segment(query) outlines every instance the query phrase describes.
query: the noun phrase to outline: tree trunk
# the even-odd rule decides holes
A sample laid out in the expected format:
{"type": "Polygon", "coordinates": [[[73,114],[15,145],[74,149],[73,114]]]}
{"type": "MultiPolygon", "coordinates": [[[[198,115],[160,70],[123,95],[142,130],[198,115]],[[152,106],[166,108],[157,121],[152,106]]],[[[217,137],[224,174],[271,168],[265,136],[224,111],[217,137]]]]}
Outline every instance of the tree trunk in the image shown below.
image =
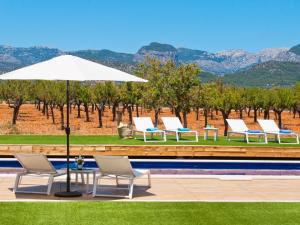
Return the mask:
{"type": "Polygon", "coordinates": [[[269,119],[269,109],[265,109],[264,112],[264,119],[269,119]]]}
{"type": "Polygon", "coordinates": [[[114,103],[112,109],[113,118],[112,121],[115,121],[116,119],[116,111],[117,105],[118,104],[114,103]]]}
{"type": "Polygon", "coordinates": [[[138,104],[136,104],[136,117],[139,117],[139,112],[138,108],[139,108],[138,104]]]}
{"type": "Polygon", "coordinates": [[[80,109],[81,101],[78,101],[78,103],[76,103],[77,107],[77,118],[81,118],[81,113],[80,115],[81,111],[80,109]]]}
{"type": "Polygon", "coordinates": [[[199,108],[197,107],[195,112],[196,114],[196,121],[200,120],[199,119],[199,108]]]}
{"type": "Polygon", "coordinates": [[[95,108],[95,104],[92,104],[92,115],[94,112],[95,108]]]}
{"type": "Polygon", "coordinates": [[[278,116],[278,125],[281,130],[282,128],[282,118],[281,114],[282,116],[282,111],[279,111],[277,112],[278,116]]]}
{"type": "Polygon", "coordinates": [[[86,122],[90,122],[89,115],[88,104],[86,103],[84,103],[84,107],[86,116],[86,122]]]}
{"type": "Polygon", "coordinates": [[[227,119],[228,119],[229,114],[222,110],[221,110],[223,118],[224,124],[224,136],[227,136],[228,130],[228,124],[226,120],[227,119]]]}
{"type": "Polygon", "coordinates": [[[175,109],[175,116],[178,117],[181,122],[182,122],[182,119],[180,114],[180,110],[176,108],[175,109]]]}
{"type": "Polygon", "coordinates": [[[54,113],[53,104],[50,104],[50,108],[52,117],[52,121],[54,125],[55,123],[55,118],[54,113]]]}
{"type": "Polygon", "coordinates": [[[243,119],[243,109],[241,109],[243,108],[239,109],[239,118],[242,119],[243,119]]]}
{"type": "Polygon", "coordinates": [[[158,119],[159,113],[159,109],[155,109],[155,117],[154,126],[157,127],[158,125],[158,119]]]}
{"type": "Polygon", "coordinates": [[[247,116],[250,117],[251,109],[251,107],[249,107],[247,112],[247,116]]]}
{"type": "Polygon", "coordinates": [[[101,105],[97,106],[96,104],[96,106],[98,113],[98,121],[99,123],[98,128],[102,128],[103,127],[102,116],[102,109],[101,105]]]}
{"type": "Polygon", "coordinates": [[[61,116],[61,130],[64,130],[65,126],[64,128],[64,105],[61,106],[60,104],[59,108],[61,116]]]}
{"type": "Polygon", "coordinates": [[[129,105],[127,108],[128,112],[129,116],[128,114],[129,118],[129,124],[131,127],[133,119],[132,116],[132,106],[129,105]]]}
{"type": "Polygon", "coordinates": [[[254,122],[257,123],[257,110],[259,109],[255,108],[254,109],[254,122]]]}
{"type": "Polygon", "coordinates": [[[48,104],[47,102],[45,107],[46,115],[47,119],[49,119],[49,112],[48,108],[49,110],[48,104]]]}
{"type": "Polygon", "coordinates": [[[46,109],[46,104],[44,99],[43,103],[42,114],[45,115],[46,109]]]}
{"type": "Polygon", "coordinates": [[[13,108],[13,114],[12,121],[12,125],[15,125],[18,117],[20,108],[23,103],[23,99],[21,98],[17,100],[16,101],[13,106],[11,106],[9,105],[10,108],[13,108]]]}
{"type": "Polygon", "coordinates": [[[39,112],[41,109],[41,104],[40,106],[41,102],[42,101],[38,100],[38,105],[37,105],[39,112]]]}
{"type": "Polygon", "coordinates": [[[183,124],[184,128],[187,128],[187,112],[184,111],[183,114],[183,124]]]}
{"type": "Polygon", "coordinates": [[[206,108],[204,108],[204,114],[205,128],[207,126],[208,122],[208,109],[206,108]]]}

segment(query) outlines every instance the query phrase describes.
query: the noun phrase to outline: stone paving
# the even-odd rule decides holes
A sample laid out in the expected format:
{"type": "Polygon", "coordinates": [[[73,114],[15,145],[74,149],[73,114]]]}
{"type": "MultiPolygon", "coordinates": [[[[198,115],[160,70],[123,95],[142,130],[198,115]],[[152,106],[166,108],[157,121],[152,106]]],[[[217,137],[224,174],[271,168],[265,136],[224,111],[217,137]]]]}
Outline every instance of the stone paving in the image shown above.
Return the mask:
{"type": "MultiPolygon", "coordinates": [[[[41,201],[62,200],[88,200],[92,201],[103,200],[148,201],[300,201],[300,177],[292,176],[286,176],[282,177],[276,176],[240,176],[236,175],[232,176],[220,176],[178,175],[174,176],[168,175],[154,175],[152,178],[152,188],[147,188],[147,180],[143,178],[135,180],[136,185],[134,189],[134,197],[132,200],[116,198],[104,198],[100,197],[92,198],[91,194],[84,194],[79,198],[69,199],[57,198],[52,194],[56,191],[64,190],[65,186],[64,178],[57,179],[54,185],[50,196],[37,194],[13,194],[12,189],[15,178],[15,174],[0,174],[0,201],[41,201]]],[[[43,189],[42,184],[46,184],[47,179],[43,178],[37,178],[30,177],[22,179],[22,184],[26,184],[26,189],[43,189]]],[[[114,180],[106,180],[101,183],[111,187],[115,186],[114,180]]],[[[76,189],[80,189],[84,190],[84,187],[80,185],[71,186],[76,189]]],[[[106,192],[117,194],[124,194],[107,189],[106,192]]],[[[125,185],[124,180],[120,185],[125,185]]]]}

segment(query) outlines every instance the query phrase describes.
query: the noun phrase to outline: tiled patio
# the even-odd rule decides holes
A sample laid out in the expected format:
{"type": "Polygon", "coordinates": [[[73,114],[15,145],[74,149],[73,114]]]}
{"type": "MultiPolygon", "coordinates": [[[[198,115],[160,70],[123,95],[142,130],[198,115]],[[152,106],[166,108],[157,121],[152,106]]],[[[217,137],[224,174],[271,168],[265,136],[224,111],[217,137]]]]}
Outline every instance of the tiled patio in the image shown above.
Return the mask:
{"type": "MultiPolygon", "coordinates": [[[[134,199],[125,201],[300,201],[300,178],[292,176],[290,178],[278,179],[278,177],[257,177],[255,180],[248,176],[230,176],[208,177],[195,175],[191,176],[186,175],[182,176],[154,175],[152,178],[152,187],[148,189],[146,179],[140,179],[136,180],[136,185],[134,189],[134,199]]],[[[12,191],[15,177],[13,174],[0,174],[0,200],[5,201],[13,200],[22,201],[58,200],[60,199],[53,196],[54,191],[64,190],[64,178],[56,179],[57,182],[54,184],[51,196],[35,194],[19,194],[15,195],[12,191]]],[[[29,177],[22,180],[23,184],[36,184],[37,186],[29,188],[41,189],[39,185],[47,183],[47,179],[43,178],[33,178],[29,177]]],[[[94,198],[89,194],[85,194],[81,197],[72,200],[125,200],[123,199],[111,199],[98,197],[94,198]]],[[[111,185],[115,185],[114,181],[108,179],[104,184],[111,185]]],[[[66,201],[71,199],[62,199],[66,201]]],[[[81,188],[80,185],[76,187],[81,188]]]]}

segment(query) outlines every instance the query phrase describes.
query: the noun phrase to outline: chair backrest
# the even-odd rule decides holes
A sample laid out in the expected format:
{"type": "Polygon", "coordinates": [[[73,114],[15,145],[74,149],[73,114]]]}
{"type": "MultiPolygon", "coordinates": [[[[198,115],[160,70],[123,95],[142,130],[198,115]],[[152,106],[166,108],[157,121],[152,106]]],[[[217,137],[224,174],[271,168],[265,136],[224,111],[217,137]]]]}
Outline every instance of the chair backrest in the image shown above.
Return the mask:
{"type": "Polygon", "coordinates": [[[137,131],[146,131],[147,128],[154,128],[153,122],[152,121],[150,117],[133,117],[133,120],[137,131]]]}
{"type": "Polygon", "coordinates": [[[26,172],[33,173],[56,173],[56,171],[52,164],[50,163],[45,155],[39,154],[15,154],[15,156],[18,160],[22,166],[26,171],[26,172]]]}
{"type": "Polygon", "coordinates": [[[280,130],[278,126],[277,125],[274,120],[258,120],[259,125],[260,125],[264,132],[279,132],[280,130]]]}
{"type": "Polygon", "coordinates": [[[178,117],[163,117],[161,118],[162,120],[166,130],[178,130],[178,128],[183,128],[183,127],[178,117]]]}
{"type": "Polygon", "coordinates": [[[244,132],[249,130],[245,123],[242,119],[226,119],[227,122],[233,132],[244,132]]]}
{"type": "Polygon", "coordinates": [[[111,175],[130,176],[130,177],[134,176],[133,170],[130,162],[127,156],[94,156],[94,157],[99,168],[101,173],[104,175],[111,175]]]}

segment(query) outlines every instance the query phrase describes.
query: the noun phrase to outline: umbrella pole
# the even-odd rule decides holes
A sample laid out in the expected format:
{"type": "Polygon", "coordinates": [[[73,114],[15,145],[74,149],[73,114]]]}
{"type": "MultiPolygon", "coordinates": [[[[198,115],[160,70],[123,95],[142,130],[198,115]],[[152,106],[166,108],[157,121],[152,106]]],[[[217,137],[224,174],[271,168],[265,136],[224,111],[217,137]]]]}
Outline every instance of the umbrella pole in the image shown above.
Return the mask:
{"type": "Polygon", "coordinates": [[[67,180],[66,191],[64,192],[57,192],[56,191],[55,196],[60,197],[78,197],[82,195],[82,193],[80,192],[75,191],[71,191],[71,187],[70,168],[70,164],[69,160],[70,156],[70,141],[69,143],[70,135],[69,117],[70,111],[69,97],[70,93],[69,88],[70,90],[69,80],[67,80],[66,87],[66,103],[67,105],[66,126],[65,130],[66,134],[67,150],[67,180]]]}

